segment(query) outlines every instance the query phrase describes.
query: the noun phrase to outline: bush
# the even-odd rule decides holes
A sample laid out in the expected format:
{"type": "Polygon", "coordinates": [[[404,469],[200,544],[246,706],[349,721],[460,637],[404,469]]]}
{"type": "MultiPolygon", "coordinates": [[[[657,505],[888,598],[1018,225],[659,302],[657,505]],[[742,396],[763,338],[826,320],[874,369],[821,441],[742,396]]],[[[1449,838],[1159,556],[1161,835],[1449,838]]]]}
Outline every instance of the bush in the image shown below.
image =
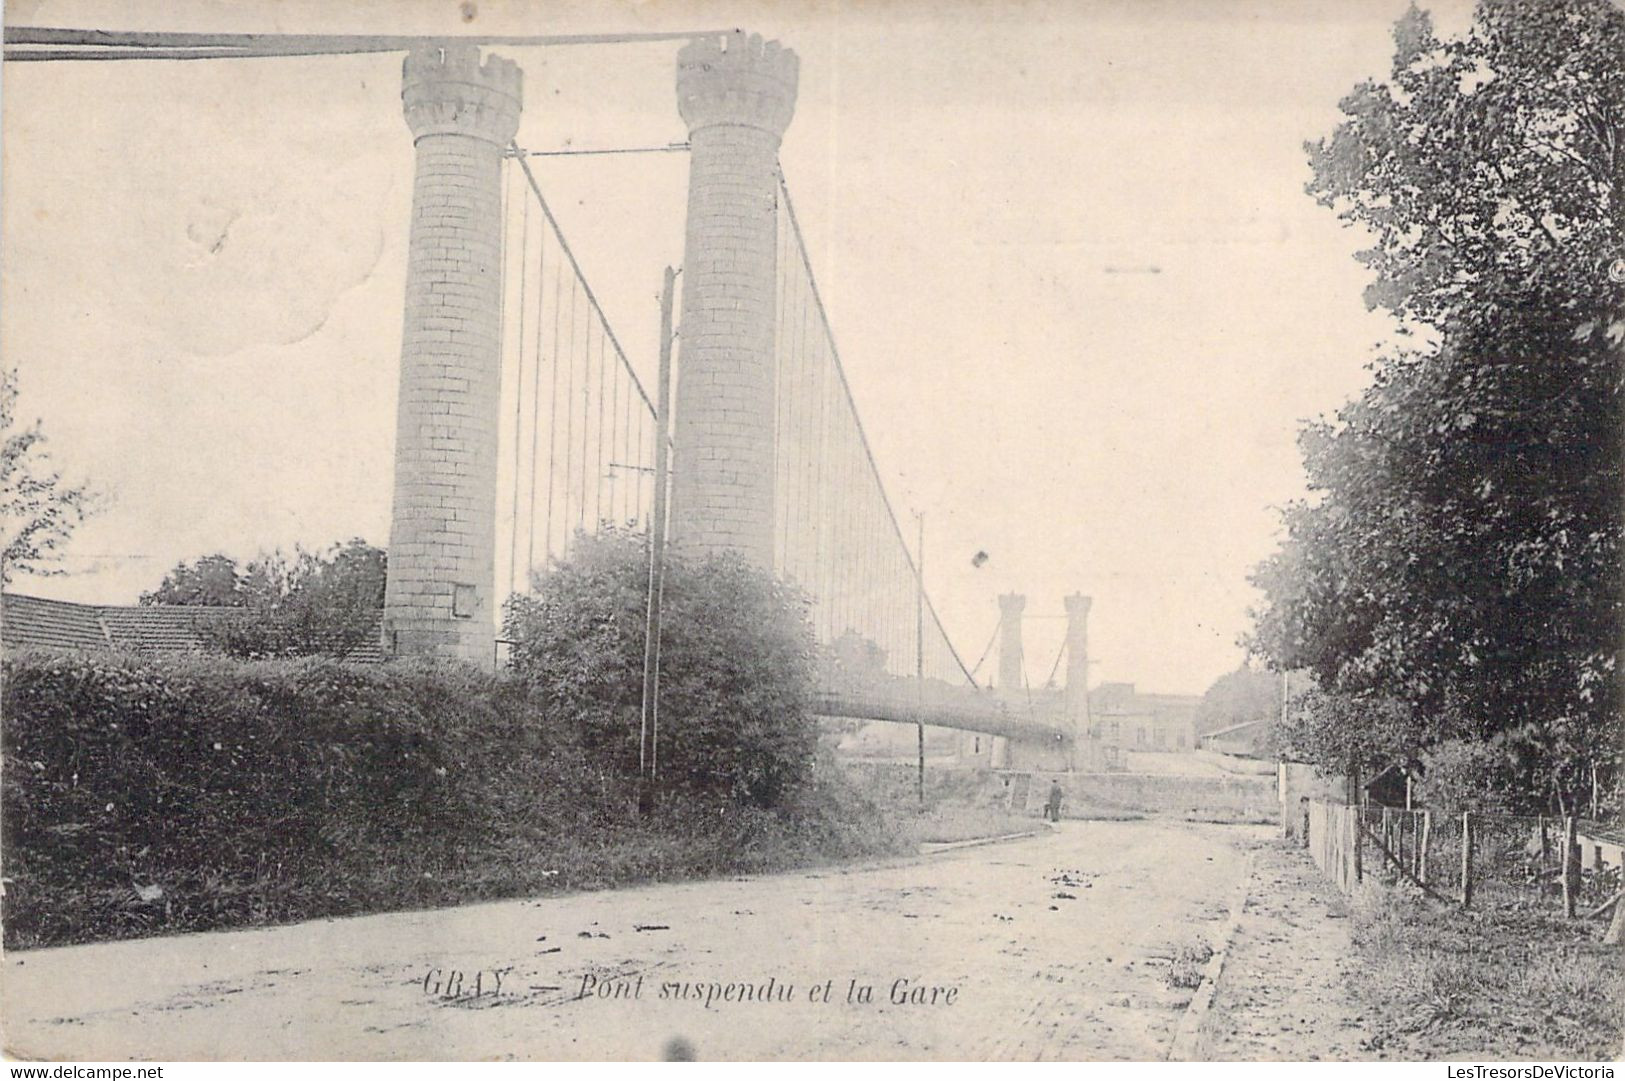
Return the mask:
{"type": "Polygon", "coordinates": [[[1449,740],[1424,753],[1422,759],[1425,775],[1419,794],[1427,806],[1451,812],[1462,811],[1512,813],[1541,808],[1538,797],[1529,795],[1506,748],[1497,741],[1449,740]]]}
{"type": "MultiPolygon", "coordinates": [[[[778,807],[809,781],[818,734],[809,710],[815,646],[802,595],[733,555],[692,561],[675,552],[667,562],[660,655],[659,766],[666,785],[687,795],[732,801],[759,808],[778,807]]],[[[534,688],[552,715],[568,718],[580,727],[587,748],[628,778],[637,776],[647,589],[647,552],[641,536],[611,531],[597,537],[580,537],[571,561],[556,564],[537,583],[537,593],[509,600],[504,635],[512,642],[511,669],[534,688]]]]}
{"type": "Polygon", "coordinates": [[[106,655],[21,654],[4,663],[4,847],[7,859],[5,926],[8,943],[59,941],[75,935],[76,905],[64,899],[76,889],[95,899],[115,934],[138,933],[163,925],[220,926],[242,921],[233,898],[247,890],[273,906],[266,918],[360,910],[379,898],[351,895],[367,876],[397,879],[374,883],[406,904],[434,901],[433,879],[492,844],[492,827],[534,799],[546,799],[541,772],[581,774],[586,765],[566,734],[550,728],[528,705],[526,690],[462,668],[356,667],[325,660],[249,663],[206,657],[164,662],[106,655]]]}
{"type": "Polygon", "coordinates": [[[598,758],[571,719],[546,712],[539,695],[523,681],[456,666],[359,666],[326,659],[244,661],[221,657],[174,659],[22,652],[2,662],[3,816],[5,946],[12,949],[428,906],[699,875],[784,869],[819,861],[897,850],[900,839],[827,761],[810,768],[772,811],[679,791],[663,799],[653,820],[639,820],[621,765],[598,758]]]}

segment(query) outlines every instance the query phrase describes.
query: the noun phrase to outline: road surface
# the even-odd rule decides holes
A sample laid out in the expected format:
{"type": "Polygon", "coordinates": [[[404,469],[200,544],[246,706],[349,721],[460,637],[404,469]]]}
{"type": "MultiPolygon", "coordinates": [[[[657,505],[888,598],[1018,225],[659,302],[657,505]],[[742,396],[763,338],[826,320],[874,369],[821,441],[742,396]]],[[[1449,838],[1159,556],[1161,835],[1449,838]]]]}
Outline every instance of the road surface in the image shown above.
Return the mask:
{"type": "Polygon", "coordinates": [[[1169,957],[1220,934],[1251,848],[1270,832],[1265,828],[1160,822],[1067,822],[1037,837],[858,867],[656,886],[294,925],[7,954],[3,990],[4,1045],[12,1056],[108,1059],[656,1059],[681,1051],[702,1059],[1161,1059],[1192,991],[1168,986],[1169,957]]]}

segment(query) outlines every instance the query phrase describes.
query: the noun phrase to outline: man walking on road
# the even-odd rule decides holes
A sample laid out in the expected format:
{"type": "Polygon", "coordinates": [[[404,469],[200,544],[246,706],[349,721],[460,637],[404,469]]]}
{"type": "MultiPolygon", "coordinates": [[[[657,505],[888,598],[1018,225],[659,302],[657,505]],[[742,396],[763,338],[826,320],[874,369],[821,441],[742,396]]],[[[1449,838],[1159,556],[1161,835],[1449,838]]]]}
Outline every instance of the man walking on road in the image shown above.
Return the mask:
{"type": "Polygon", "coordinates": [[[1059,822],[1059,814],[1064,794],[1058,780],[1052,780],[1045,808],[1045,816],[1048,821],[1059,822]]]}

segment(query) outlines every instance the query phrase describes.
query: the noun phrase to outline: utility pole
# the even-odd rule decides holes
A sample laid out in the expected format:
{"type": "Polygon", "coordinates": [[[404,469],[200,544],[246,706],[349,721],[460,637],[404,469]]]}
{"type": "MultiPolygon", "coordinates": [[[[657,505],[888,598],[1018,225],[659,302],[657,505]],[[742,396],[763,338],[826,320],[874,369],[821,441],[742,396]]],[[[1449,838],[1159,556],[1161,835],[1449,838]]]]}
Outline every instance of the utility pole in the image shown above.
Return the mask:
{"type": "Polygon", "coordinates": [[[924,789],[925,761],[923,651],[924,647],[924,596],[923,579],[924,557],[924,515],[920,512],[917,516],[916,649],[916,702],[918,769],[917,774],[917,794],[921,809],[925,804],[924,789]]]}
{"type": "Polygon", "coordinates": [[[652,809],[657,766],[659,658],[669,462],[668,440],[673,308],[675,271],[669,266],[665,269],[661,302],[660,348],[656,411],[654,494],[650,538],[639,762],[638,807],[640,815],[647,815],[652,809]]]}

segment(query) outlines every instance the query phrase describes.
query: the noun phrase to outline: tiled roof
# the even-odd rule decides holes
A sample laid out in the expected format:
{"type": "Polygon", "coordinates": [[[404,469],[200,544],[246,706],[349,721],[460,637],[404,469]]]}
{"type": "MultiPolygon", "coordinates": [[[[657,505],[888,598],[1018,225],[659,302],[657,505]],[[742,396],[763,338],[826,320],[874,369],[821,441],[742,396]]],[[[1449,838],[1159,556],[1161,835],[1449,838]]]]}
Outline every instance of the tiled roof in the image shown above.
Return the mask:
{"type": "Polygon", "coordinates": [[[1270,719],[1265,718],[1243,722],[1217,729],[1204,733],[1203,738],[1221,737],[1234,734],[1241,731],[1270,723],[1270,719]]]}
{"type": "MultiPolygon", "coordinates": [[[[240,609],[214,606],[130,605],[90,605],[6,593],[0,595],[0,642],[7,651],[23,648],[117,650],[148,654],[200,653],[206,647],[198,629],[208,620],[244,611],[240,609]]],[[[345,659],[375,664],[383,659],[376,621],[373,629],[345,659]]]]}
{"type": "Polygon", "coordinates": [[[61,649],[109,649],[110,644],[100,624],[100,609],[95,606],[10,594],[0,594],[0,642],[8,651],[26,647],[61,649]]]}
{"type": "Polygon", "coordinates": [[[104,606],[99,610],[113,648],[131,652],[160,654],[199,652],[206,648],[199,629],[210,620],[238,610],[212,606],[104,606]]]}

